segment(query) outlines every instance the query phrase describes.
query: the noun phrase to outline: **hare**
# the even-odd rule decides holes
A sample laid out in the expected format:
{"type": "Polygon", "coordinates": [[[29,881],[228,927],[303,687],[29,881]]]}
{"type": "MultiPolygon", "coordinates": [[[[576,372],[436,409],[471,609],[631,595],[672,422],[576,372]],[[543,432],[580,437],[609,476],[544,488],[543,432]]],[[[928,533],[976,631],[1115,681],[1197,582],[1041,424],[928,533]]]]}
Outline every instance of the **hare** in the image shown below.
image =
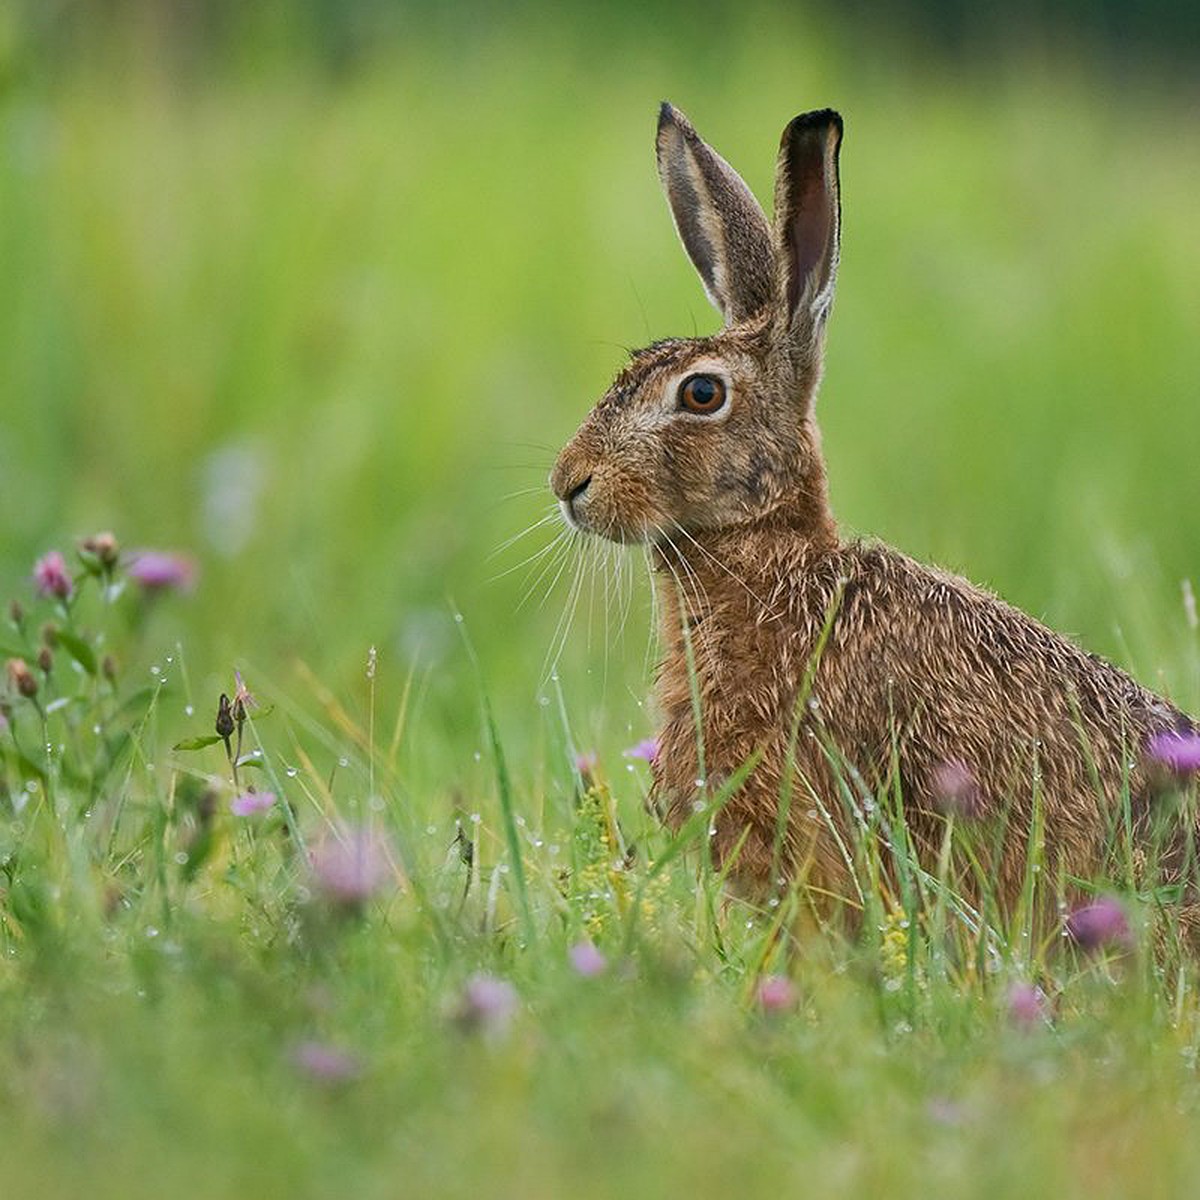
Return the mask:
{"type": "Polygon", "coordinates": [[[650,545],[665,654],[656,684],[661,724],[652,797],[671,825],[679,826],[708,791],[742,771],[736,791],[716,817],[715,854],[722,860],[736,851],[732,875],[754,891],[802,877],[819,896],[852,897],[845,832],[855,804],[899,790],[918,853],[934,853],[950,807],[1001,829],[988,883],[1010,904],[1022,888],[1031,828],[1041,829],[1044,871],[1052,889],[1102,873],[1117,825],[1148,840],[1164,770],[1144,751],[1155,734],[1191,736],[1196,727],[1185,714],[1110,664],[973,584],[878,543],[841,540],[830,507],[815,402],[839,257],[840,208],[838,163],[844,123],[831,109],[801,114],[784,129],[777,164],[773,226],[740,176],[701,139],[681,111],[664,102],[657,129],[657,166],[679,236],[725,326],[713,336],[662,340],[635,354],[561,453],[549,481],[570,526],[618,542],[650,545]]]}

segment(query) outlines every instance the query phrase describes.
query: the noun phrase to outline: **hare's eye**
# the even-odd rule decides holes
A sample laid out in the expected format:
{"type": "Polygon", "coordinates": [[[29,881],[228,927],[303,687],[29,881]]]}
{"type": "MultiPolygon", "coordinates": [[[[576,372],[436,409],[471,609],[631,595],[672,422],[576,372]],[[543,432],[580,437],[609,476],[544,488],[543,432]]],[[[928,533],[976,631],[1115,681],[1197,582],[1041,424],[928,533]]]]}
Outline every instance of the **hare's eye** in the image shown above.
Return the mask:
{"type": "Polygon", "coordinates": [[[705,415],[714,413],[723,407],[726,399],[726,388],[722,379],[710,375],[699,374],[688,377],[680,386],[678,394],[679,405],[684,410],[705,415]]]}

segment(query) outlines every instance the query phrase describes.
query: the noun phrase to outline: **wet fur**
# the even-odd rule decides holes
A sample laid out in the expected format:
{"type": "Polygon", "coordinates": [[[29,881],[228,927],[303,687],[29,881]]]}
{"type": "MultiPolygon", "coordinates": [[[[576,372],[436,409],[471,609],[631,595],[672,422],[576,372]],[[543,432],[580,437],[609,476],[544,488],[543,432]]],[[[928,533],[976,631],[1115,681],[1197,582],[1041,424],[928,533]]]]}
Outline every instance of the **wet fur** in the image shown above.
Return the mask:
{"type": "Polygon", "coordinates": [[[1163,779],[1142,753],[1153,732],[1195,728],[1189,717],[1115,667],[965,580],[919,563],[884,545],[841,540],[830,509],[814,404],[838,259],[840,118],[829,112],[804,114],[784,131],[777,174],[775,223],[771,227],[732,168],[707,147],[679,111],[664,105],[657,143],[660,171],[681,238],[727,326],[713,337],[664,341],[636,354],[558,458],[551,484],[577,525],[611,539],[652,544],[664,655],[656,690],[662,725],[654,795],[668,822],[677,827],[692,813],[703,771],[710,791],[756,755],[754,771],[719,816],[714,844],[721,859],[740,844],[735,875],[758,889],[772,884],[777,873],[806,879],[817,896],[853,897],[844,851],[848,792],[856,804],[887,791],[902,797],[918,849],[932,857],[944,830],[946,797],[939,793],[939,774],[947,763],[963,763],[975,783],[973,803],[987,827],[1001,831],[994,860],[984,865],[1004,901],[1013,902],[1021,889],[1035,802],[1044,820],[1046,871],[1059,885],[1104,874],[1115,822],[1128,812],[1137,836],[1148,837],[1163,779]],[[728,411],[719,422],[672,413],[672,381],[716,362],[733,387],[728,411]],[[776,833],[781,797],[791,795],[782,855],[776,833]],[[702,738],[697,737],[690,656],[699,692],[702,738]]]}

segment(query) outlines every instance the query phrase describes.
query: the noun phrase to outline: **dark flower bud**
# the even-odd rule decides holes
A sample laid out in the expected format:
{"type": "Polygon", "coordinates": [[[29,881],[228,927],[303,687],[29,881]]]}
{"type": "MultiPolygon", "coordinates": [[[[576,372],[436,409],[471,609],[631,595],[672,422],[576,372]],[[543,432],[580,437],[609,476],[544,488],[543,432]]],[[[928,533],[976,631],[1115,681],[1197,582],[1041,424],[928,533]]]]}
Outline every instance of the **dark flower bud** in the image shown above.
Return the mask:
{"type": "Polygon", "coordinates": [[[40,670],[48,677],[53,667],[53,655],[49,647],[43,646],[39,651],[37,658],[37,663],[40,670]]]}
{"type": "Polygon", "coordinates": [[[16,599],[12,599],[9,604],[8,611],[11,622],[18,627],[22,625],[24,618],[24,610],[21,604],[16,599]]]}
{"type": "Polygon", "coordinates": [[[112,654],[105,655],[101,663],[101,669],[104,676],[110,683],[115,683],[118,670],[117,661],[112,654]]]}
{"type": "Polygon", "coordinates": [[[218,708],[215,724],[215,732],[221,737],[228,740],[234,732],[235,723],[228,696],[222,693],[219,699],[218,708]]]}
{"type": "Polygon", "coordinates": [[[57,648],[59,639],[58,637],[59,631],[58,626],[53,622],[47,622],[42,625],[40,632],[41,639],[45,646],[52,650],[57,648]]]}
{"type": "Polygon", "coordinates": [[[8,660],[6,668],[8,677],[11,684],[20,695],[32,699],[38,693],[38,681],[24,659],[16,658],[8,660]]]}

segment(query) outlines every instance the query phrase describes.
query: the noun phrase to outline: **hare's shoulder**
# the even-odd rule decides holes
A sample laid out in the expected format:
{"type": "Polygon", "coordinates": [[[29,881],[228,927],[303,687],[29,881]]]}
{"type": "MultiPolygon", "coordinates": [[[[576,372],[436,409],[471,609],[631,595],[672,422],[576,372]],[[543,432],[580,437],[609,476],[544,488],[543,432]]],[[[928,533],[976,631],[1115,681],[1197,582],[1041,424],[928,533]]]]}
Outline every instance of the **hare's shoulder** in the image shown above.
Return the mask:
{"type": "Polygon", "coordinates": [[[945,569],[920,562],[888,546],[870,541],[845,544],[838,553],[842,595],[838,624],[851,640],[857,635],[877,656],[945,681],[963,674],[988,676],[1009,687],[1071,692],[1084,709],[1119,709],[1152,724],[1173,724],[1188,720],[1172,704],[1145,688],[1120,668],[1002,599],[995,593],[945,569]]]}

